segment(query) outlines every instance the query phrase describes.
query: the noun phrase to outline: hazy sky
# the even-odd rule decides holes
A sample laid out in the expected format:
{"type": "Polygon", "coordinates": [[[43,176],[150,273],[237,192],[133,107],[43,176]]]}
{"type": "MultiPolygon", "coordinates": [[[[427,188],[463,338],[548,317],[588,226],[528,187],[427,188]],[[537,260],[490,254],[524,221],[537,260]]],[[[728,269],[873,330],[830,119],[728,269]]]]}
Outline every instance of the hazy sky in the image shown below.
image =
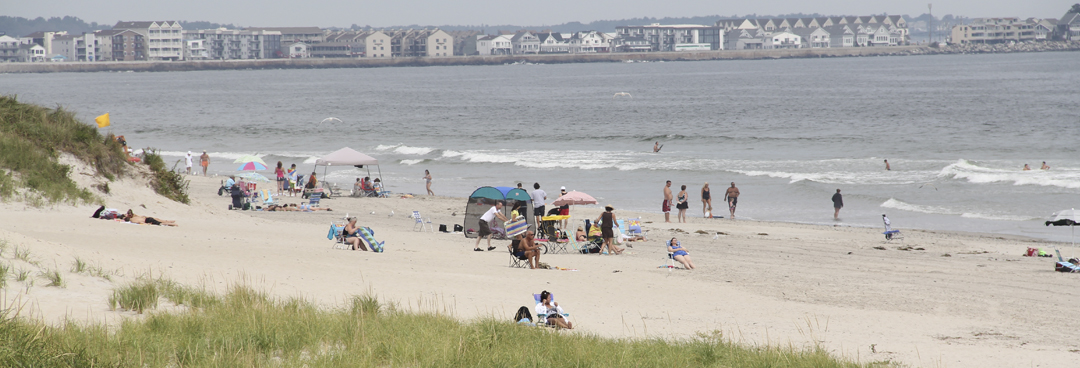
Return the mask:
{"type": "Polygon", "coordinates": [[[131,21],[160,20],[208,21],[246,26],[349,26],[354,24],[378,27],[415,24],[424,25],[551,25],[572,21],[589,22],[597,20],[643,17],[688,16],[747,14],[819,13],[829,15],[907,14],[915,16],[927,12],[927,2],[933,2],[933,13],[938,16],[949,14],[977,17],[1061,17],[1076,0],[1036,0],[1032,1],[1000,0],[905,1],[845,0],[806,1],[802,0],[751,0],[727,2],[700,0],[685,0],[673,2],[642,0],[621,1],[599,0],[500,1],[494,0],[386,0],[376,1],[354,0],[177,0],[165,2],[141,0],[0,0],[0,15],[29,17],[76,16],[88,22],[111,24],[119,20],[131,21]]]}

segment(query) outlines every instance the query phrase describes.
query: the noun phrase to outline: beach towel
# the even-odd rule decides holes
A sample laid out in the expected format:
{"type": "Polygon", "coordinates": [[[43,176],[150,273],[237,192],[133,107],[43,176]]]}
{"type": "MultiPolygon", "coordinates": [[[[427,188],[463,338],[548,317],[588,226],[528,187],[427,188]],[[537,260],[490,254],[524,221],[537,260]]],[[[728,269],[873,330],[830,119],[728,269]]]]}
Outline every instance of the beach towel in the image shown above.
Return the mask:
{"type": "Polygon", "coordinates": [[[506,236],[511,237],[516,236],[525,233],[528,229],[528,224],[525,218],[520,216],[510,221],[504,223],[506,231],[506,236]]]}
{"type": "Polygon", "coordinates": [[[384,245],[385,241],[381,242],[376,241],[373,235],[373,231],[367,227],[360,227],[359,230],[361,237],[369,246],[373,252],[382,253],[384,250],[384,245]]]}

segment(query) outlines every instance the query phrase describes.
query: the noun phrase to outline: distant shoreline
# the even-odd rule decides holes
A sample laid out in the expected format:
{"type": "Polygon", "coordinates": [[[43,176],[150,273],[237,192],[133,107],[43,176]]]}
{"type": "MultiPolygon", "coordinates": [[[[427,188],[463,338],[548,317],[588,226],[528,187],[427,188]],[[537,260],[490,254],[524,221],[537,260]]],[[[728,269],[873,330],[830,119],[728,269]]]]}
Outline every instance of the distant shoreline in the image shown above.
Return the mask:
{"type": "Polygon", "coordinates": [[[965,45],[949,46],[938,49],[922,46],[862,47],[803,49],[737,50],[682,52],[567,54],[504,55],[496,56],[468,56],[374,59],[344,58],[320,59],[280,59],[201,61],[85,62],[40,63],[0,63],[0,73],[112,72],[158,72],[207,70],[284,69],[363,68],[475,65],[500,65],[516,63],[555,64],[601,62],[654,62],[718,60],[738,60],[888,56],[947,54],[1073,51],[1080,50],[1080,42],[1049,42],[1034,44],[1002,45],[965,45]]]}

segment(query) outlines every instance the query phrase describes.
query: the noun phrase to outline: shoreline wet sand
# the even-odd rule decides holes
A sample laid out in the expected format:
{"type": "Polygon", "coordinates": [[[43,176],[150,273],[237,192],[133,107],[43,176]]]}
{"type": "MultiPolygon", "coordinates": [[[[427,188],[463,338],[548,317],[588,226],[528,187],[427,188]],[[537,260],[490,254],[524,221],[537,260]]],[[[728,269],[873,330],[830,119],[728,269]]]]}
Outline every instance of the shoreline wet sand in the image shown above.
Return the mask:
{"type": "MultiPolygon", "coordinates": [[[[436,225],[461,223],[464,198],[437,197],[391,198],[339,198],[322,201],[333,212],[281,213],[226,210],[229,198],[215,195],[221,177],[190,177],[192,205],[178,204],[159,197],[134,178],[111,183],[112,195],[102,195],[109,207],[178,221],[179,228],[135,225],[89,218],[96,206],[55,205],[37,209],[16,201],[2,204],[0,236],[9,246],[2,258],[16,270],[54,269],[63,272],[67,287],[59,288],[10,280],[2,295],[9,305],[23,305],[21,314],[55,323],[62,320],[115,322],[134,313],[109,311],[107,299],[113,289],[147,274],[219,292],[239,281],[284,297],[301,296],[327,306],[339,306],[351,295],[370,293],[410,310],[436,310],[466,320],[487,315],[509,320],[519,306],[532,306],[531,294],[551,290],[570,315],[577,333],[633,338],[680,338],[716,330],[737,342],[805,347],[818,345],[831,353],[864,362],[887,360],[913,366],[1055,366],[1075,358],[1077,347],[1072,338],[1080,323],[1072,319],[1080,299],[1080,277],[1054,272],[1052,259],[1020,256],[1027,247],[1060,247],[1065,256],[1076,255],[1075,249],[1058,244],[1000,235],[901,229],[906,237],[903,242],[885,242],[878,229],[738,220],[690,218],[688,224],[664,223],[662,215],[615,210],[619,218],[642,216],[649,238],[619,256],[569,254],[541,255],[541,262],[577,271],[516,269],[508,267],[507,241],[493,241],[495,252],[473,252],[473,241],[459,234],[413,231],[412,210],[418,210],[436,225]],[[376,239],[387,242],[385,254],[334,249],[326,236],[329,224],[347,214],[375,230],[376,239]],[[678,235],[699,269],[669,271],[663,240],[678,235]],[[75,257],[114,273],[112,281],[68,271],[75,257]],[[12,257],[14,246],[25,251],[38,266],[12,257]]],[[[596,218],[602,207],[574,207],[573,219],[596,218]]],[[[75,167],[72,178],[87,184],[86,168],[75,167]]],[[[284,197],[284,203],[299,203],[299,197],[284,197]]]]}

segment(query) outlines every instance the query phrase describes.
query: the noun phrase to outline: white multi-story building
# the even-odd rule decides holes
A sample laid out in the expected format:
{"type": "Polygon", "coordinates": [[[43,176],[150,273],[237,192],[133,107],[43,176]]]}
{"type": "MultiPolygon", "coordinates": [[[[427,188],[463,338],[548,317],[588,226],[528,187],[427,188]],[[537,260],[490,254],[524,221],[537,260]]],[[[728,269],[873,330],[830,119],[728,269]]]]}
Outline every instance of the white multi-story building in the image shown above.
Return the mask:
{"type": "Polygon", "coordinates": [[[21,43],[18,39],[4,35],[0,35],[0,62],[10,62],[19,61],[19,48],[21,43]]]}
{"type": "Polygon", "coordinates": [[[512,42],[512,37],[509,35],[494,35],[490,36],[478,36],[477,45],[478,54],[483,56],[488,55],[509,55],[513,53],[512,42]]]}
{"type": "MultiPolygon", "coordinates": [[[[206,55],[202,58],[217,60],[250,59],[262,59],[278,57],[278,53],[281,48],[281,40],[282,36],[279,31],[257,30],[233,30],[221,28],[205,30],[191,30],[183,31],[183,37],[187,45],[203,48],[192,55],[200,55],[200,51],[206,55]],[[194,41],[201,40],[201,44],[194,41]]],[[[186,52],[191,53],[191,49],[186,52]]]]}
{"type": "Polygon", "coordinates": [[[179,61],[184,59],[183,47],[184,47],[182,26],[178,22],[172,21],[135,21],[123,22],[123,21],[116,24],[112,29],[118,29],[131,30],[143,35],[145,39],[147,59],[152,61],[161,60],[179,61]]]}

